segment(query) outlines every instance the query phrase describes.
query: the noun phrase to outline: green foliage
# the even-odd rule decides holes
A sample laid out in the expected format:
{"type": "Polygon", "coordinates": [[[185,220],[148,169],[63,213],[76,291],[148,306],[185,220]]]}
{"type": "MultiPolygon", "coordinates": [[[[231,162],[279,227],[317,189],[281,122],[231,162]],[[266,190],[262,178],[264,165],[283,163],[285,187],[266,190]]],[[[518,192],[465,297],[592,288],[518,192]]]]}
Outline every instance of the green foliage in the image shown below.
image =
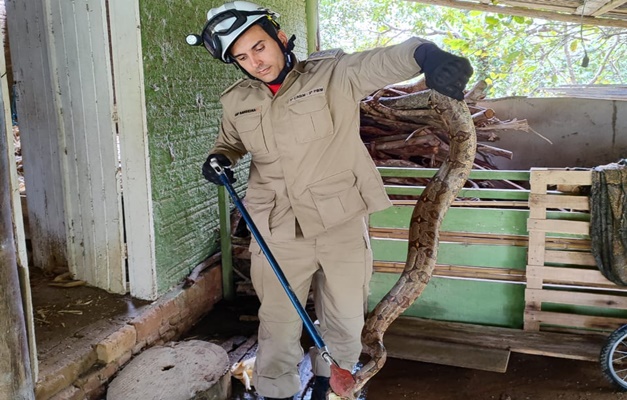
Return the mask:
{"type": "Polygon", "coordinates": [[[472,80],[486,79],[490,85],[489,92],[490,97],[499,97],[519,95],[537,96],[544,95],[542,88],[563,85],[604,84],[617,84],[627,82],[627,30],[615,28],[596,27],[476,11],[465,11],[444,7],[429,6],[409,1],[381,0],[320,0],[320,28],[321,44],[323,48],[340,47],[349,52],[397,43],[411,36],[417,36],[433,41],[446,50],[469,58],[475,70],[472,80]],[[586,53],[591,61],[586,69],[580,65],[586,53]]]}

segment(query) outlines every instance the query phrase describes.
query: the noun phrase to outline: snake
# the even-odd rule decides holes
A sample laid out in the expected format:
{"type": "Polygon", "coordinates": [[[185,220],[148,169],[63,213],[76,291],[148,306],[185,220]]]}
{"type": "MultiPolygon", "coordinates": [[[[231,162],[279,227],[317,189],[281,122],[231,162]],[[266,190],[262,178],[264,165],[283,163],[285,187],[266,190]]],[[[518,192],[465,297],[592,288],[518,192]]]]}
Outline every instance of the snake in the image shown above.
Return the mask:
{"type": "Polygon", "coordinates": [[[429,94],[429,105],[440,117],[448,133],[450,149],[448,155],[427,185],[414,206],[409,226],[408,253],[404,269],[396,283],[368,315],[364,324],[361,337],[363,350],[370,358],[354,375],[354,383],[350,390],[353,394],[347,399],[355,399],[368,381],[382,368],[388,356],[383,341],[384,333],[394,320],[408,308],[420,296],[430,279],[436,263],[439,240],[439,231],[445,214],[468,178],[475,160],[476,146],[476,136],[475,127],[467,105],[464,101],[456,100],[430,89],[429,94]]]}

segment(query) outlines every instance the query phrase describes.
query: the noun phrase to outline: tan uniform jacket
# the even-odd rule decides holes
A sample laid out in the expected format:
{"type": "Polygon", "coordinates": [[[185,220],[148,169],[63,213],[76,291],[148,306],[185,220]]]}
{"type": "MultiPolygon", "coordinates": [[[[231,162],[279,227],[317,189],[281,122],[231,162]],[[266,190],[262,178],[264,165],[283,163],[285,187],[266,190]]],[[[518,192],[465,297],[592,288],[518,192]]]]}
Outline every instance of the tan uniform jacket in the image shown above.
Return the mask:
{"type": "Polygon", "coordinates": [[[274,96],[264,83],[252,79],[240,80],[222,94],[223,117],[219,136],[211,153],[222,153],[235,163],[248,152],[252,155],[246,201],[247,209],[263,236],[275,240],[290,239],[294,237],[296,218],[305,237],[310,238],[351,219],[387,208],[390,204],[379,174],[362,141],[359,134],[360,116],[359,101],[372,92],[385,86],[412,78],[420,73],[420,69],[413,57],[414,50],[425,40],[414,38],[397,45],[346,55],[340,49],[316,53],[306,60],[298,63],[286,78],[279,91],[274,96]]]}

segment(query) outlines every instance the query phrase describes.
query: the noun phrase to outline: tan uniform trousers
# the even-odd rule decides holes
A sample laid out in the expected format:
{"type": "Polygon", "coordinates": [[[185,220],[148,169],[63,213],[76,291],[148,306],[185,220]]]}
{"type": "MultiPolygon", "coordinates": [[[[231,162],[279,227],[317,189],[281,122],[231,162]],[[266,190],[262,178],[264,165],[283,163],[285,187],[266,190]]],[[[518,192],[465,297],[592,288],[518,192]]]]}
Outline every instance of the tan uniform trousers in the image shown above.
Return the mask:
{"type": "MultiPolygon", "coordinates": [[[[331,354],[342,367],[351,371],[358,359],[362,349],[360,336],[364,321],[364,312],[372,270],[372,254],[369,242],[365,218],[356,218],[312,239],[305,239],[298,233],[296,239],[287,241],[272,241],[264,238],[300,302],[304,305],[313,282],[316,315],[320,323],[319,331],[331,354]]],[[[263,396],[281,398],[295,395],[300,389],[298,366],[304,356],[300,341],[302,322],[257,243],[252,242],[251,276],[254,287],[261,302],[259,313],[260,325],[258,335],[259,346],[254,370],[253,383],[258,393],[263,396]]],[[[318,356],[311,356],[315,375],[330,376],[329,365],[318,356]]]]}

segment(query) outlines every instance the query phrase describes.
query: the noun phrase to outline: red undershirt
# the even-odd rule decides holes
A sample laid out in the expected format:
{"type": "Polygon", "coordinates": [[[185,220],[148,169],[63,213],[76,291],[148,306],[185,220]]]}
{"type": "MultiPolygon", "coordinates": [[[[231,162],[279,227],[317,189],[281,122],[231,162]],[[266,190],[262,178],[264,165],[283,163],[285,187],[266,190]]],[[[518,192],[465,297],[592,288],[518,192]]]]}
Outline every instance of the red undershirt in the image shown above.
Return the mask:
{"type": "Polygon", "coordinates": [[[281,86],[280,82],[279,84],[267,84],[267,85],[273,94],[274,96],[277,93],[281,86]]]}

